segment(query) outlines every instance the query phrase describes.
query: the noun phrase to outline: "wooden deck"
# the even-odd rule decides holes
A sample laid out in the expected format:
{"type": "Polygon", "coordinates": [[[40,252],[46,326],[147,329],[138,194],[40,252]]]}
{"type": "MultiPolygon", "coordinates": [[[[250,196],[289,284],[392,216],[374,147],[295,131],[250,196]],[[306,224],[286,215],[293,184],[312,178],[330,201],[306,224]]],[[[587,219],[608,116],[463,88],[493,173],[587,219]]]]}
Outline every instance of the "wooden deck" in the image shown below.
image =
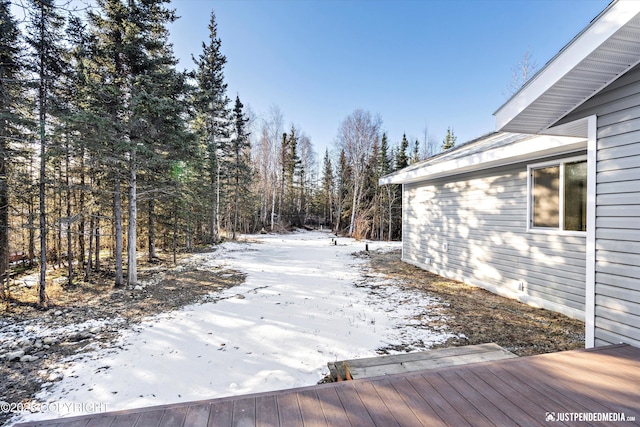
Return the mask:
{"type": "Polygon", "coordinates": [[[240,426],[382,426],[535,426],[640,425],[640,349],[625,345],[618,345],[589,350],[581,350],[464,365],[272,392],[78,417],[23,424],[21,426],[69,427],[74,426],[135,427],[158,426],[240,426]],[[636,417],[624,422],[547,421],[547,417],[564,417],[567,413],[624,413],[626,417],[636,417]]]}

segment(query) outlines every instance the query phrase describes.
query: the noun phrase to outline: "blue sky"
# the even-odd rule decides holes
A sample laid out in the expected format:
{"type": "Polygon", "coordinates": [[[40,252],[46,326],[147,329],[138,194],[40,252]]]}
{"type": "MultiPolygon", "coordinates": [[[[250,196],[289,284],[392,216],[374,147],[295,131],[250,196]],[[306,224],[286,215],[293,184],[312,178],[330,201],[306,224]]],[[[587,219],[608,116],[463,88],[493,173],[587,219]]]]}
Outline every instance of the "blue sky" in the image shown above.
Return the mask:
{"type": "Polygon", "coordinates": [[[449,125],[453,128],[460,143],[494,130],[493,112],[507,99],[512,67],[520,61],[528,48],[540,68],[608,5],[609,0],[418,1],[257,0],[215,1],[193,0],[175,0],[173,4],[181,18],[171,29],[175,52],[181,60],[181,68],[192,68],[191,54],[197,55],[208,35],[207,25],[211,10],[215,10],[223,52],[228,60],[225,74],[231,98],[237,95],[259,115],[266,114],[272,104],[278,105],[284,114],[287,127],[293,122],[310,136],[318,154],[333,144],[340,121],[357,108],[380,114],[391,141],[397,143],[405,131],[409,137],[422,139],[425,125],[432,137],[441,142],[449,125]]]}

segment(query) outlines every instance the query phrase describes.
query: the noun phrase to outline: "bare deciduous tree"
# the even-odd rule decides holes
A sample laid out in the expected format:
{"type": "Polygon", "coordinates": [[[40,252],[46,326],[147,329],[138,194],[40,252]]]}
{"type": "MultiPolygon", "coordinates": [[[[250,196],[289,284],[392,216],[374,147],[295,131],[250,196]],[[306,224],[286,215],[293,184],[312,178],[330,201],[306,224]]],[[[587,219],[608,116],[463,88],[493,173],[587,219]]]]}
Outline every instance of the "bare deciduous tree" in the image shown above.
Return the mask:
{"type": "Polygon", "coordinates": [[[537,61],[532,56],[530,49],[527,49],[522,58],[512,69],[512,79],[508,86],[509,95],[512,95],[519,91],[522,86],[535,74],[538,68],[537,61]]]}
{"type": "Polygon", "coordinates": [[[365,170],[372,152],[373,145],[378,138],[382,121],[380,116],[373,116],[370,112],[358,109],[344,119],[340,125],[337,142],[340,149],[344,150],[347,162],[351,169],[352,178],[351,187],[351,217],[348,232],[350,236],[354,234],[357,214],[360,202],[362,197],[365,177],[365,170]]]}

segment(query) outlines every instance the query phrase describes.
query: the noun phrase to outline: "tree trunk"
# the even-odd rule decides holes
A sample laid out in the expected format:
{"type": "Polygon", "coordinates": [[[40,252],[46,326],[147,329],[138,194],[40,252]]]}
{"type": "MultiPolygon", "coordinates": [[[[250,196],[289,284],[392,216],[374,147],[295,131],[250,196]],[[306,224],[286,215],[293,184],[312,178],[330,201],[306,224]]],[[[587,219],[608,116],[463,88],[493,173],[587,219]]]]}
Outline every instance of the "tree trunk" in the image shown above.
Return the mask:
{"type": "MultiPolygon", "coordinates": [[[[85,256],[85,211],[84,213],[85,205],[85,172],[84,157],[85,151],[83,146],[80,152],[80,181],[79,204],[78,209],[80,213],[80,220],[78,226],[78,260],[80,271],[84,268],[85,256]]],[[[89,249],[89,254],[92,252],[89,249]]]]}
{"type": "Polygon", "coordinates": [[[128,260],[128,282],[129,286],[135,286],[137,283],[137,227],[137,174],[136,151],[135,147],[131,149],[130,160],[129,194],[128,215],[128,244],[127,248],[128,260]]]}
{"type": "Polygon", "coordinates": [[[8,269],[8,258],[9,254],[8,243],[9,225],[8,206],[9,202],[8,195],[8,183],[6,169],[6,156],[8,145],[4,137],[0,134],[0,298],[6,298],[5,289],[8,289],[9,274],[8,269]],[[5,276],[6,278],[7,286],[5,287],[5,276]]]}
{"type": "Polygon", "coordinates": [[[98,216],[95,220],[95,232],[94,236],[95,242],[95,260],[94,267],[96,271],[100,271],[100,252],[101,248],[100,243],[100,217],[98,216]]]}
{"type": "MultiPolygon", "coordinates": [[[[58,220],[57,226],[53,229],[55,230],[53,242],[56,249],[55,254],[55,263],[57,264],[57,268],[61,268],[62,264],[63,257],[62,244],[62,225],[60,221],[62,217],[62,191],[54,191],[54,204],[56,207],[56,216],[58,220]]],[[[56,171],[57,175],[56,180],[58,183],[62,183],[62,174],[60,162],[56,161],[56,171]]]]}
{"type": "Polygon", "coordinates": [[[39,305],[43,308],[47,308],[46,287],[46,264],[47,260],[46,256],[47,244],[46,212],[45,195],[46,156],[45,133],[45,121],[46,117],[45,110],[45,101],[44,97],[46,93],[44,76],[41,65],[39,92],[39,105],[40,135],[40,162],[39,185],[39,210],[40,252],[39,292],[39,305]]]}
{"type": "Polygon", "coordinates": [[[238,218],[239,194],[239,168],[237,163],[236,165],[235,183],[234,206],[234,212],[233,229],[232,240],[236,241],[236,237],[238,218]]]}
{"type": "Polygon", "coordinates": [[[122,257],[123,247],[123,222],[122,217],[121,194],[121,183],[119,173],[116,172],[115,180],[114,199],[114,216],[115,224],[114,222],[115,234],[115,287],[123,287],[123,261],[122,257]]]}
{"type": "Polygon", "coordinates": [[[35,246],[35,232],[36,228],[35,223],[35,203],[34,199],[33,194],[30,194],[28,200],[28,220],[27,224],[28,230],[28,245],[29,263],[29,267],[33,267],[33,261],[36,255],[35,246]]]}
{"type": "Polygon", "coordinates": [[[216,192],[215,215],[215,225],[216,227],[214,240],[213,244],[219,242],[221,238],[220,215],[220,195],[221,187],[220,183],[221,179],[221,168],[219,162],[220,161],[216,161],[217,166],[216,167],[216,192]]]}
{"type": "Polygon", "coordinates": [[[157,259],[155,239],[156,241],[155,224],[155,195],[152,195],[149,201],[148,210],[148,250],[149,262],[153,262],[156,257],[157,259]]]}
{"type": "Polygon", "coordinates": [[[390,184],[387,185],[388,197],[388,214],[389,218],[388,225],[388,241],[392,241],[392,230],[393,218],[392,213],[393,201],[394,201],[392,197],[391,186],[390,184]]]}
{"type": "Polygon", "coordinates": [[[274,228],[274,226],[275,208],[276,196],[276,190],[275,186],[274,186],[272,194],[271,213],[270,226],[272,232],[274,228]]]}
{"type": "Polygon", "coordinates": [[[177,212],[174,212],[173,231],[173,239],[172,243],[173,257],[173,262],[175,266],[177,263],[177,212]]]}
{"type": "Polygon", "coordinates": [[[355,223],[357,204],[359,188],[357,181],[356,183],[355,181],[354,186],[353,192],[352,209],[351,216],[349,228],[349,233],[348,233],[350,237],[353,237],[353,233],[355,228],[355,223]]]}
{"type": "Polygon", "coordinates": [[[87,281],[89,278],[92,267],[92,259],[93,245],[95,233],[95,222],[94,217],[92,214],[90,218],[89,231],[89,246],[87,262],[85,272],[84,280],[87,281]]]}
{"type": "Polygon", "coordinates": [[[67,285],[72,287],[73,281],[73,263],[72,248],[71,205],[71,198],[70,173],[69,171],[70,167],[70,157],[68,135],[65,139],[65,167],[66,201],[67,230],[66,234],[67,242],[67,254],[68,272],[67,285]]]}

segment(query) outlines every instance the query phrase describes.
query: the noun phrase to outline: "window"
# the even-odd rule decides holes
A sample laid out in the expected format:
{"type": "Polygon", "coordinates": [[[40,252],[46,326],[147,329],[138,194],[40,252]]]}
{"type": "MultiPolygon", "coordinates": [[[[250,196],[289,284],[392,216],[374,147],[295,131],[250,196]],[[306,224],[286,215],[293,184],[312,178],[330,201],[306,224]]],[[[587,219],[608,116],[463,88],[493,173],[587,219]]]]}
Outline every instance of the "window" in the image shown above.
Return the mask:
{"type": "Polygon", "coordinates": [[[584,157],[583,157],[529,166],[529,221],[530,229],[576,231],[586,231],[587,168],[587,163],[584,157]]]}

